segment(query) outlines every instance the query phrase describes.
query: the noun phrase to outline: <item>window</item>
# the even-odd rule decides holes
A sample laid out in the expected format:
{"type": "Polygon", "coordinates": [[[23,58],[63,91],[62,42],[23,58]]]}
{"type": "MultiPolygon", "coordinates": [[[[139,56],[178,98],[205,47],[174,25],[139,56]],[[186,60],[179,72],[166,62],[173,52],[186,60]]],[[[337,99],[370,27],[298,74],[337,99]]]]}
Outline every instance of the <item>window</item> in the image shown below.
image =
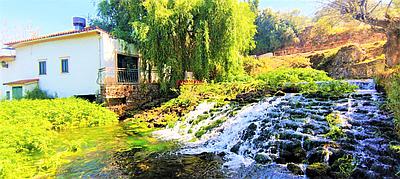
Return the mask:
{"type": "Polygon", "coordinates": [[[6,91],[6,100],[11,100],[11,92],[10,91],[6,91]]]}
{"type": "Polygon", "coordinates": [[[62,59],[61,62],[61,67],[62,73],[69,73],[68,59],[62,59]]]}
{"type": "Polygon", "coordinates": [[[39,64],[39,75],[46,75],[46,61],[40,61],[39,64]]]}

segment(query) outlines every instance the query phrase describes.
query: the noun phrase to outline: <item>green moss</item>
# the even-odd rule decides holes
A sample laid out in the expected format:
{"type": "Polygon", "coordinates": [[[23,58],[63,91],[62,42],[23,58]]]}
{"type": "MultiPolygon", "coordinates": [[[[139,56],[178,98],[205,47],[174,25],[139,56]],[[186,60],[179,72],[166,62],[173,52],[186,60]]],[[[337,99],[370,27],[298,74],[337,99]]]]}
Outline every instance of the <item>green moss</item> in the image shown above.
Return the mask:
{"type": "Polygon", "coordinates": [[[344,178],[349,178],[352,174],[356,167],[356,164],[352,156],[350,155],[346,155],[338,159],[333,163],[332,168],[334,168],[339,171],[340,176],[337,177],[344,178]]]}
{"type": "Polygon", "coordinates": [[[392,145],[391,144],[390,149],[396,151],[398,153],[400,153],[400,146],[396,145],[392,145]]]}
{"type": "Polygon", "coordinates": [[[206,126],[201,127],[195,134],[195,135],[197,138],[201,138],[204,134],[213,129],[220,126],[222,124],[228,119],[226,118],[221,118],[206,126]]]}
{"type": "Polygon", "coordinates": [[[336,126],[332,126],[330,129],[330,131],[325,135],[328,137],[332,139],[333,140],[337,140],[346,136],[346,135],[340,127],[336,126]]]}
{"type": "Polygon", "coordinates": [[[312,178],[317,177],[324,177],[328,176],[329,170],[330,172],[330,168],[327,164],[321,163],[314,163],[310,165],[309,165],[306,170],[307,175],[312,178]]]}
{"type": "Polygon", "coordinates": [[[342,124],[344,121],[343,117],[342,119],[339,113],[337,112],[334,113],[332,113],[327,116],[326,115],[326,119],[328,123],[330,126],[334,126],[342,124]]]}
{"type": "Polygon", "coordinates": [[[196,120],[193,120],[191,124],[193,125],[197,125],[198,124],[202,121],[208,119],[210,116],[210,114],[201,114],[203,115],[199,115],[196,120]]]}

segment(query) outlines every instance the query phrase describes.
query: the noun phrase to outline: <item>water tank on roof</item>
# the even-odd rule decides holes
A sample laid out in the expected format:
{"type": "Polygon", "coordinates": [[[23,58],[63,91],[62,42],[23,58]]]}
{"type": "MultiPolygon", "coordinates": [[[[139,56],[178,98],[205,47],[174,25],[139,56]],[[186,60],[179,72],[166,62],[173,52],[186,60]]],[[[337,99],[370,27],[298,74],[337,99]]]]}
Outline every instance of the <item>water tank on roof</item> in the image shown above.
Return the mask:
{"type": "Polygon", "coordinates": [[[73,24],[75,28],[75,30],[83,30],[86,26],[86,20],[85,18],[77,17],[73,17],[73,24]]]}

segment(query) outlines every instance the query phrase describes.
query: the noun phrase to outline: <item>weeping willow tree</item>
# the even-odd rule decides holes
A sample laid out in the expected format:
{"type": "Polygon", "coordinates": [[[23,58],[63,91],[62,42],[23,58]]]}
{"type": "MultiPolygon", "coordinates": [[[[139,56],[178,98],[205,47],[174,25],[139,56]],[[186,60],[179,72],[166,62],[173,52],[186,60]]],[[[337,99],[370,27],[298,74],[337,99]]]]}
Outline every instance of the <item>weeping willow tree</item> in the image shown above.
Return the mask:
{"type": "MultiPolygon", "coordinates": [[[[235,0],[113,0],[101,2],[99,6],[99,17],[96,23],[103,24],[111,24],[111,31],[115,30],[115,35],[122,34],[123,35],[130,34],[129,41],[137,44],[146,66],[152,66],[156,67],[159,77],[161,86],[165,90],[173,86],[177,80],[183,79],[186,71],[194,72],[196,79],[202,80],[215,80],[220,81],[228,79],[243,72],[240,56],[247,53],[255,46],[253,38],[256,32],[256,27],[254,23],[256,15],[252,10],[248,3],[235,0]],[[121,29],[125,32],[121,34],[121,29]]],[[[125,39],[126,36],[119,36],[125,39]]]]}

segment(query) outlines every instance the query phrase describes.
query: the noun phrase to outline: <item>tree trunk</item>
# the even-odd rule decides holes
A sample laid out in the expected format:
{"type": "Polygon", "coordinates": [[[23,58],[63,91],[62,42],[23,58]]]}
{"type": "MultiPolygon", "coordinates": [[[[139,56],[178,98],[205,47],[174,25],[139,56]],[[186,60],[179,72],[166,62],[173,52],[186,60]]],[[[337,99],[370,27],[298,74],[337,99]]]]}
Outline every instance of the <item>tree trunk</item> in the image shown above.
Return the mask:
{"type": "Polygon", "coordinates": [[[387,29],[386,31],[387,41],[385,45],[385,51],[386,63],[389,67],[393,67],[399,64],[400,64],[400,29],[396,28],[394,29],[387,29]]]}

